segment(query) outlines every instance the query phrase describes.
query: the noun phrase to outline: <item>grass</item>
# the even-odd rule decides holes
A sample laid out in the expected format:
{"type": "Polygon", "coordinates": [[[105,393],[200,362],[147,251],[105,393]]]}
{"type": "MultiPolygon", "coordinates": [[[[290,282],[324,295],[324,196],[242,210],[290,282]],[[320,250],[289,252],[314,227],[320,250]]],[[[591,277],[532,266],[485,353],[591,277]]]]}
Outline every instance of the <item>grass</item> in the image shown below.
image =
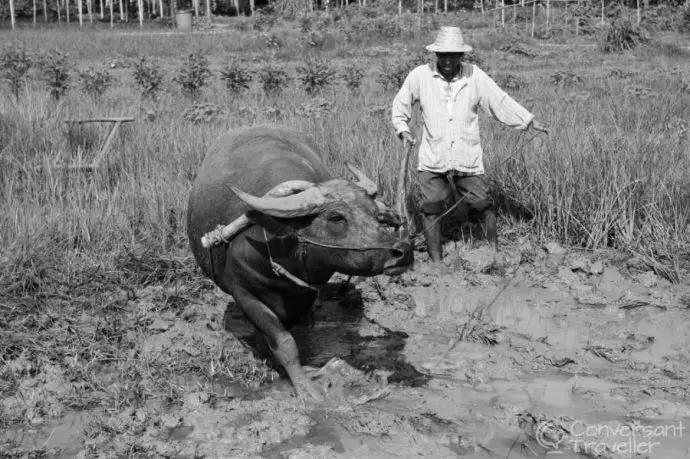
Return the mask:
{"type": "MultiPolygon", "coordinates": [[[[381,186],[383,198],[392,204],[402,150],[389,122],[389,107],[397,88],[379,85],[381,63],[411,60],[432,40],[434,27],[458,19],[429,16],[421,26],[405,25],[382,38],[375,30],[348,42],[348,22],[322,31],[334,35],[328,46],[311,45],[297,22],[278,21],[269,31],[279,38],[280,47],[241,17],[227,34],[156,36],[105,31],[21,30],[7,40],[34,53],[58,49],[69,54],[75,69],[110,68],[113,83],[97,102],[82,92],[74,72],[69,93],[54,101],[33,67],[17,101],[9,90],[0,92],[0,280],[0,330],[0,355],[3,398],[18,392],[21,381],[55,366],[68,386],[59,402],[65,410],[96,406],[135,406],[157,396],[174,403],[190,385],[172,383],[175,374],[196,374],[208,386],[220,376],[252,385],[270,378],[270,369],[260,362],[235,357],[242,351],[231,346],[224,357],[211,347],[191,361],[176,354],[139,357],[143,341],[155,334],[150,325],[166,311],[176,317],[196,304],[215,300],[210,282],[202,278],[188,251],[184,219],[188,191],[211,140],[227,130],[262,123],[279,124],[306,131],[313,137],[334,174],[344,176],[346,159],[361,167],[381,186]],[[137,121],[125,126],[109,154],[107,167],[90,175],[32,170],[35,165],[82,156],[88,161],[106,131],[94,124],[68,133],[63,120],[95,116],[134,116],[137,121]],[[360,88],[353,92],[341,76],[319,95],[332,110],[313,110],[312,98],[295,77],[308,56],[329,60],[339,76],[354,65],[364,70],[360,88]],[[229,91],[219,72],[232,62],[241,62],[253,73],[270,64],[286,70],[291,78],[280,94],[265,93],[256,72],[246,91],[229,91]],[[171,80],[188,55],[201,49],[209,60],[212,76],[195,101],[171,80]],[[142,99],[130,66],[142,56],[158,62],[164,75],[159,98],[142,99]],[[206,118],[202,109],[191,123],[184,116],[195,103],[212,103],[215,115],[206,118]]],[[[467,32],[479,55],[494,75],[512,75],[523,84],[510,93],[552,129],[548,137],[513,131],[482,118],[482,137],[488,174],[502,209],[502,230],[527,223],[536,237],[590,249],[609,247],[640,253],[658,272],[674,280],[688,258],[690,242],[690,162],[687,133],[690,116],[690,75],[681,67],[688,54],[681,47],[656,44],[615,55],[605,55],[591,47],[541,48],[527,36],[467,32]],[[518,42],[536,56],[517,55],[497,49],[518,42]],[[553,74],[578,75],[568,85],[552,83],[553,74]]],[[[52,414],[36,405],[0,413],[4,425],[52,414]]],[[[395,18],[366,19],[395,23],[395,18]]]]}

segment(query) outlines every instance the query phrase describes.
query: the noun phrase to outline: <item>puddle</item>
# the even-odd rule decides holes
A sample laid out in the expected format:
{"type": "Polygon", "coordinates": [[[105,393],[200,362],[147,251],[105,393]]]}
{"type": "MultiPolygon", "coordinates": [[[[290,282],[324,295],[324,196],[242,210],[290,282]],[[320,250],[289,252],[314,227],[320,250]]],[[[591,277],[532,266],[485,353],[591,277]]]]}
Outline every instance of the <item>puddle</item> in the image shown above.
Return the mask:
{"type": "Polygon", "coordinates": [[[8,443],[20,448],[35,449],[58,450],[58,454],[51,458],[56,459],[64,459],[73,458],[82,448],[81,437],[88,413],[84,412],[68,412],[63,418],[48,425],[37,428],[23,427],[10,428],[0,435],[0,443],[8,443]]]}

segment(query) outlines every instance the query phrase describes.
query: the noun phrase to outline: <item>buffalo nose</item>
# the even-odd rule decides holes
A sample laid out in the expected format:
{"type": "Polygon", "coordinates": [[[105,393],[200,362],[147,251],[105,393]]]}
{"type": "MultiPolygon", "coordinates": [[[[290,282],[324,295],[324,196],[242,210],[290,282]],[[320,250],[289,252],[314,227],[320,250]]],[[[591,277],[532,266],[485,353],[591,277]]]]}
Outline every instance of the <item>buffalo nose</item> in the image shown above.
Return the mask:
{"type": "Polygon", "coordinates": [[[392,259],[396,260],[398,265],[410,264],[413,259],[413,249],[412,245],[408,242],[398,241],[400,242],[396,242],[390,250],[390,254],[392,259]]]}

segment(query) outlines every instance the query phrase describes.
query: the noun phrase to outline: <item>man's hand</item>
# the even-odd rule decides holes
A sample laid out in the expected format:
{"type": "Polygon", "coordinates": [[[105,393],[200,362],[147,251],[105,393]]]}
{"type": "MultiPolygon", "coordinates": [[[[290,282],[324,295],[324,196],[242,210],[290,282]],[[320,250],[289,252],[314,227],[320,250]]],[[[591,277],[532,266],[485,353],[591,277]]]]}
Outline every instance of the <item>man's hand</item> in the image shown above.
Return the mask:
{"type": "Polygon", "coordinates": [[[407,148],[416,144],[416,139],[412,136],[410,132],[405,131],[401,133],[400,134],[400,138],[402,139],[404,148],[407,148]]]}
{"type": "Polygon", "coordinates": [[[548,130],[546,126],[540,122],[536,120],[534,120],[530,123],[530,127],[535,130],[548,134],[548,130]]]}

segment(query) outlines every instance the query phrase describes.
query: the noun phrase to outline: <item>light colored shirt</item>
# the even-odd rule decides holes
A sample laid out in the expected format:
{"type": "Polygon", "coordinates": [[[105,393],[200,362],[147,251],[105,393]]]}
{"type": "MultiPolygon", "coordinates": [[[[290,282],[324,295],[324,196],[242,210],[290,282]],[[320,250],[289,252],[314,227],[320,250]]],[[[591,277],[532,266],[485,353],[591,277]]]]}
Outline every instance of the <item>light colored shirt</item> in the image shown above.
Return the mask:
{"type": "Polygon", "coordinates": [[[490,116],[510,127],[523,130],[527,129],[534,116],[502,90],[486,73],[473,64],[462,63],[462,70],[448,83],[437,70],[435,62],[416,67],[410,72],[394,99],[392,107],[392,121],[396,134],[410,130],[408,124],[411,118],[413,105],[419,103],[422,116],[422,136],[419,148],[418,170],[442,173],[453,170],[470,175],[484,174],[483,151],[481,146],[477,111],[479,106],[490,116]]]}

